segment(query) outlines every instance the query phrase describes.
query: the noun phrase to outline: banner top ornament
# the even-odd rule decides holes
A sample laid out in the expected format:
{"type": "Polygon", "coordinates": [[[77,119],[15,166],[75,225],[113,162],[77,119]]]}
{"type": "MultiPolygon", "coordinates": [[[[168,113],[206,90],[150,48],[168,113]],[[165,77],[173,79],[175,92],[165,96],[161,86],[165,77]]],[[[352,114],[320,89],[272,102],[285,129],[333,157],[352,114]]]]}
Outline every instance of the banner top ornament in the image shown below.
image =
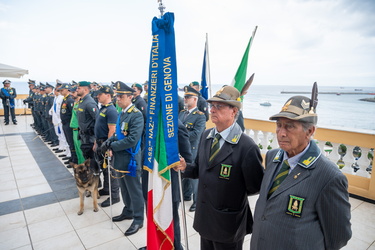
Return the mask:
{"type": "Polygon", "coordinates": [[[160,12],[160,16],[161,18],[164,14],[164,9],[167,8],[163,5],[162,0],[158,0],[159,4],[159,7],[158,8],[160,12]]]}

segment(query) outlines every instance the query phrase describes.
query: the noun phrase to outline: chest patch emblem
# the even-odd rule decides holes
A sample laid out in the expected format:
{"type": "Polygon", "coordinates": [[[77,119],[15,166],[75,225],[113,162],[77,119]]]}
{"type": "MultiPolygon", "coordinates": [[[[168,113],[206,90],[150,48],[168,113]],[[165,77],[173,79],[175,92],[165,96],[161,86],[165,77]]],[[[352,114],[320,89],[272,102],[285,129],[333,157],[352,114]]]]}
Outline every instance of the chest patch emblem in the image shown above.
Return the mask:
{"type": "Polygon", "coordinates": [[[232,166],[231,165],[221,164],[221,167],[220,174],[219,178],[229,180],[230,174],[231,174],[231,170],[232,166]]]}
{"type": "Polygon", "coordinates": [[[297,197],[298,196],[289,195],[289,200],[287,209],[286,214],[291,215],[291,216],[300,218],[302,214],[303,206],[303,205],[305,198],[297,197]]]}

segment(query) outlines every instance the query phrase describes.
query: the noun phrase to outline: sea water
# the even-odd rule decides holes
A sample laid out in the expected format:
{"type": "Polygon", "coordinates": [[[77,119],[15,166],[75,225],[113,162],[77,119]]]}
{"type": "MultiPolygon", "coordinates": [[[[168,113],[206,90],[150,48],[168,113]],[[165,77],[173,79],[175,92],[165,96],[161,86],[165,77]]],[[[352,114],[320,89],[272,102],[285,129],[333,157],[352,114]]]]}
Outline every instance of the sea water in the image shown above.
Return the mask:
{"type": "MultiPolygon", "coordinates": [[[[318,86],[318,92],[331,92],[334,94],[318,94],[318,104],[316,109],[318,116],[318,126],[327,128],[340,129],[352,131],[367,130],[375,131],[375,102],[371,102],[361,101],[362,98],[374,98],[375,95],[367,95],[359,93],[375,93],[375,87],[340,87],[318,86]],[[345,92],[358,92],[358,94],[345,94],[345,92]]],[[[282,94],[281,91],[307,92],[311,92],[312,86],[290,86],[268,85],[252,85],[244,97],[243,106],[243,114],[245,118],[249,118],[261,120],[269,120],[269,117],[280,112],[281,108],[290,97],[297,95],[302,95],[310,98],[312,94],[302,94],[296,93],[282,94]],[[270,102],[272,106],[260,106],[264,102],[270,102]]],[[[212,96],[223,86],[221,85],[212,85],[212,96]]]]}
{"type": "MultiPolygon", "coordinates": [[[[375,102],[371,102],[361,101],[362,98],[374,98],[375,95],[368,95],[360,93],[375,93],[375,87],[360,87],[318,86],[318,92],[332,92],[332,94],[318,94],[318,103],[317,107],[318,121],[318,126],[328,128],[353,131],[374,133],[375,129],[375,102]],[[347,92],[358,92],[358,94],[344,94],[347,92]]],[[[245,118],[264,120],[268,120],[269,117],[279,112],[286,101],[291,97],[297,95],[303,95],[310,98],[312,94],[282,94],[281,91],[307,92],[311,92],[312,86],[292,86],[252,84],[244,98],[243,105],[243,114],[245,118]],[[264,102],[270,102],[272,106],[260,106],[264,102]]],[[[28,84],[25,82],[12,82],[12,87],[16,88],[18,94],[28,94],[28,84]]],[[[214,95],[223,85],[215,84],[211,86],[211,94],[214,95]]],[[[183,91],[179,91],[179,95],[183,96],[183,91]]],[[[179,88],[183,88],[184,84],[180,84],[179,88]]]]}

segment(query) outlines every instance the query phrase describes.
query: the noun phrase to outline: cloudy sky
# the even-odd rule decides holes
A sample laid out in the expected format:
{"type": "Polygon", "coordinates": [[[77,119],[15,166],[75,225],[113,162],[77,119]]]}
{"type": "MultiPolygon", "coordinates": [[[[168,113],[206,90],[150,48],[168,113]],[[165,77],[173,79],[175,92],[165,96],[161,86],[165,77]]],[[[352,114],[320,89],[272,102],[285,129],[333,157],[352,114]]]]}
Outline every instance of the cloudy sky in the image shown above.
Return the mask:
{"type": "MultiPolygon", "coordinates": [[[[230,84],[236,71],[253,30],[258,26],[249,57],[248,76],[255,72],[255,84],[260,85],[310,85],[316,80],[320,85],[337,86],[375,86],[375,1],[371,0],[354,1],[350,0],[270,0],[266,1],[254,0],[184,0],[163,0],[167,11],[175,13],[175,24],[178,77],[180,85],[196,80],[200,81],[205,39],[208,33],[211,76],[212,84],[230,84]]],[[[59,79],[65,82],[86,80],[101,82],[107,82],[120,80],[126,82],[144,82],[148,76],[148,67],[151,42],[151,19],[160,14],[156,0],[0,0],[0,62],[30,70],[28,75],[24,76],[22,80],[32,79],[43,82],[52,82],[59,79]]]]}

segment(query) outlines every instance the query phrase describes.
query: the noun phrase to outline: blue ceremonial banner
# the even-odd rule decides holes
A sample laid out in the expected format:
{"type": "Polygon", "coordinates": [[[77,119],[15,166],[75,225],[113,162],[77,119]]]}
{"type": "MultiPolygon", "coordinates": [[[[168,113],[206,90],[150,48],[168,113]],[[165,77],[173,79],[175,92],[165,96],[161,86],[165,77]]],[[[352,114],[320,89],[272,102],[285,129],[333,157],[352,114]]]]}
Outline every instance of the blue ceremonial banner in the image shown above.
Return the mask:
{"type": "Polygon", "coordinates": [[[207,71],[207,56],[208,50],[207,52],[208,45],[207,47],[207,42],[206,40],[205,46],[204,55],[202,71],[201,85],[201,89],[200,91],[203,98],[208,99],[208,94],[207,77],[206,78],[207,71]]]}
{"type": "Polygon", "coordinates": [[[171,168],[173,164],[179,163],[178,146],[178,94],[176,57],[175,46],[174,23],[174,13],[167,12],[160,18],[154,17],[152,23],[152,44],[150,56],[149,75],[148,113],[146,128],[144,167],[147,170],[153,170],[155,154],[156,142],[157,135],[159,126],[163,126],[164,136],[164,140],[167,152],[167,169],[171,168]]]}

